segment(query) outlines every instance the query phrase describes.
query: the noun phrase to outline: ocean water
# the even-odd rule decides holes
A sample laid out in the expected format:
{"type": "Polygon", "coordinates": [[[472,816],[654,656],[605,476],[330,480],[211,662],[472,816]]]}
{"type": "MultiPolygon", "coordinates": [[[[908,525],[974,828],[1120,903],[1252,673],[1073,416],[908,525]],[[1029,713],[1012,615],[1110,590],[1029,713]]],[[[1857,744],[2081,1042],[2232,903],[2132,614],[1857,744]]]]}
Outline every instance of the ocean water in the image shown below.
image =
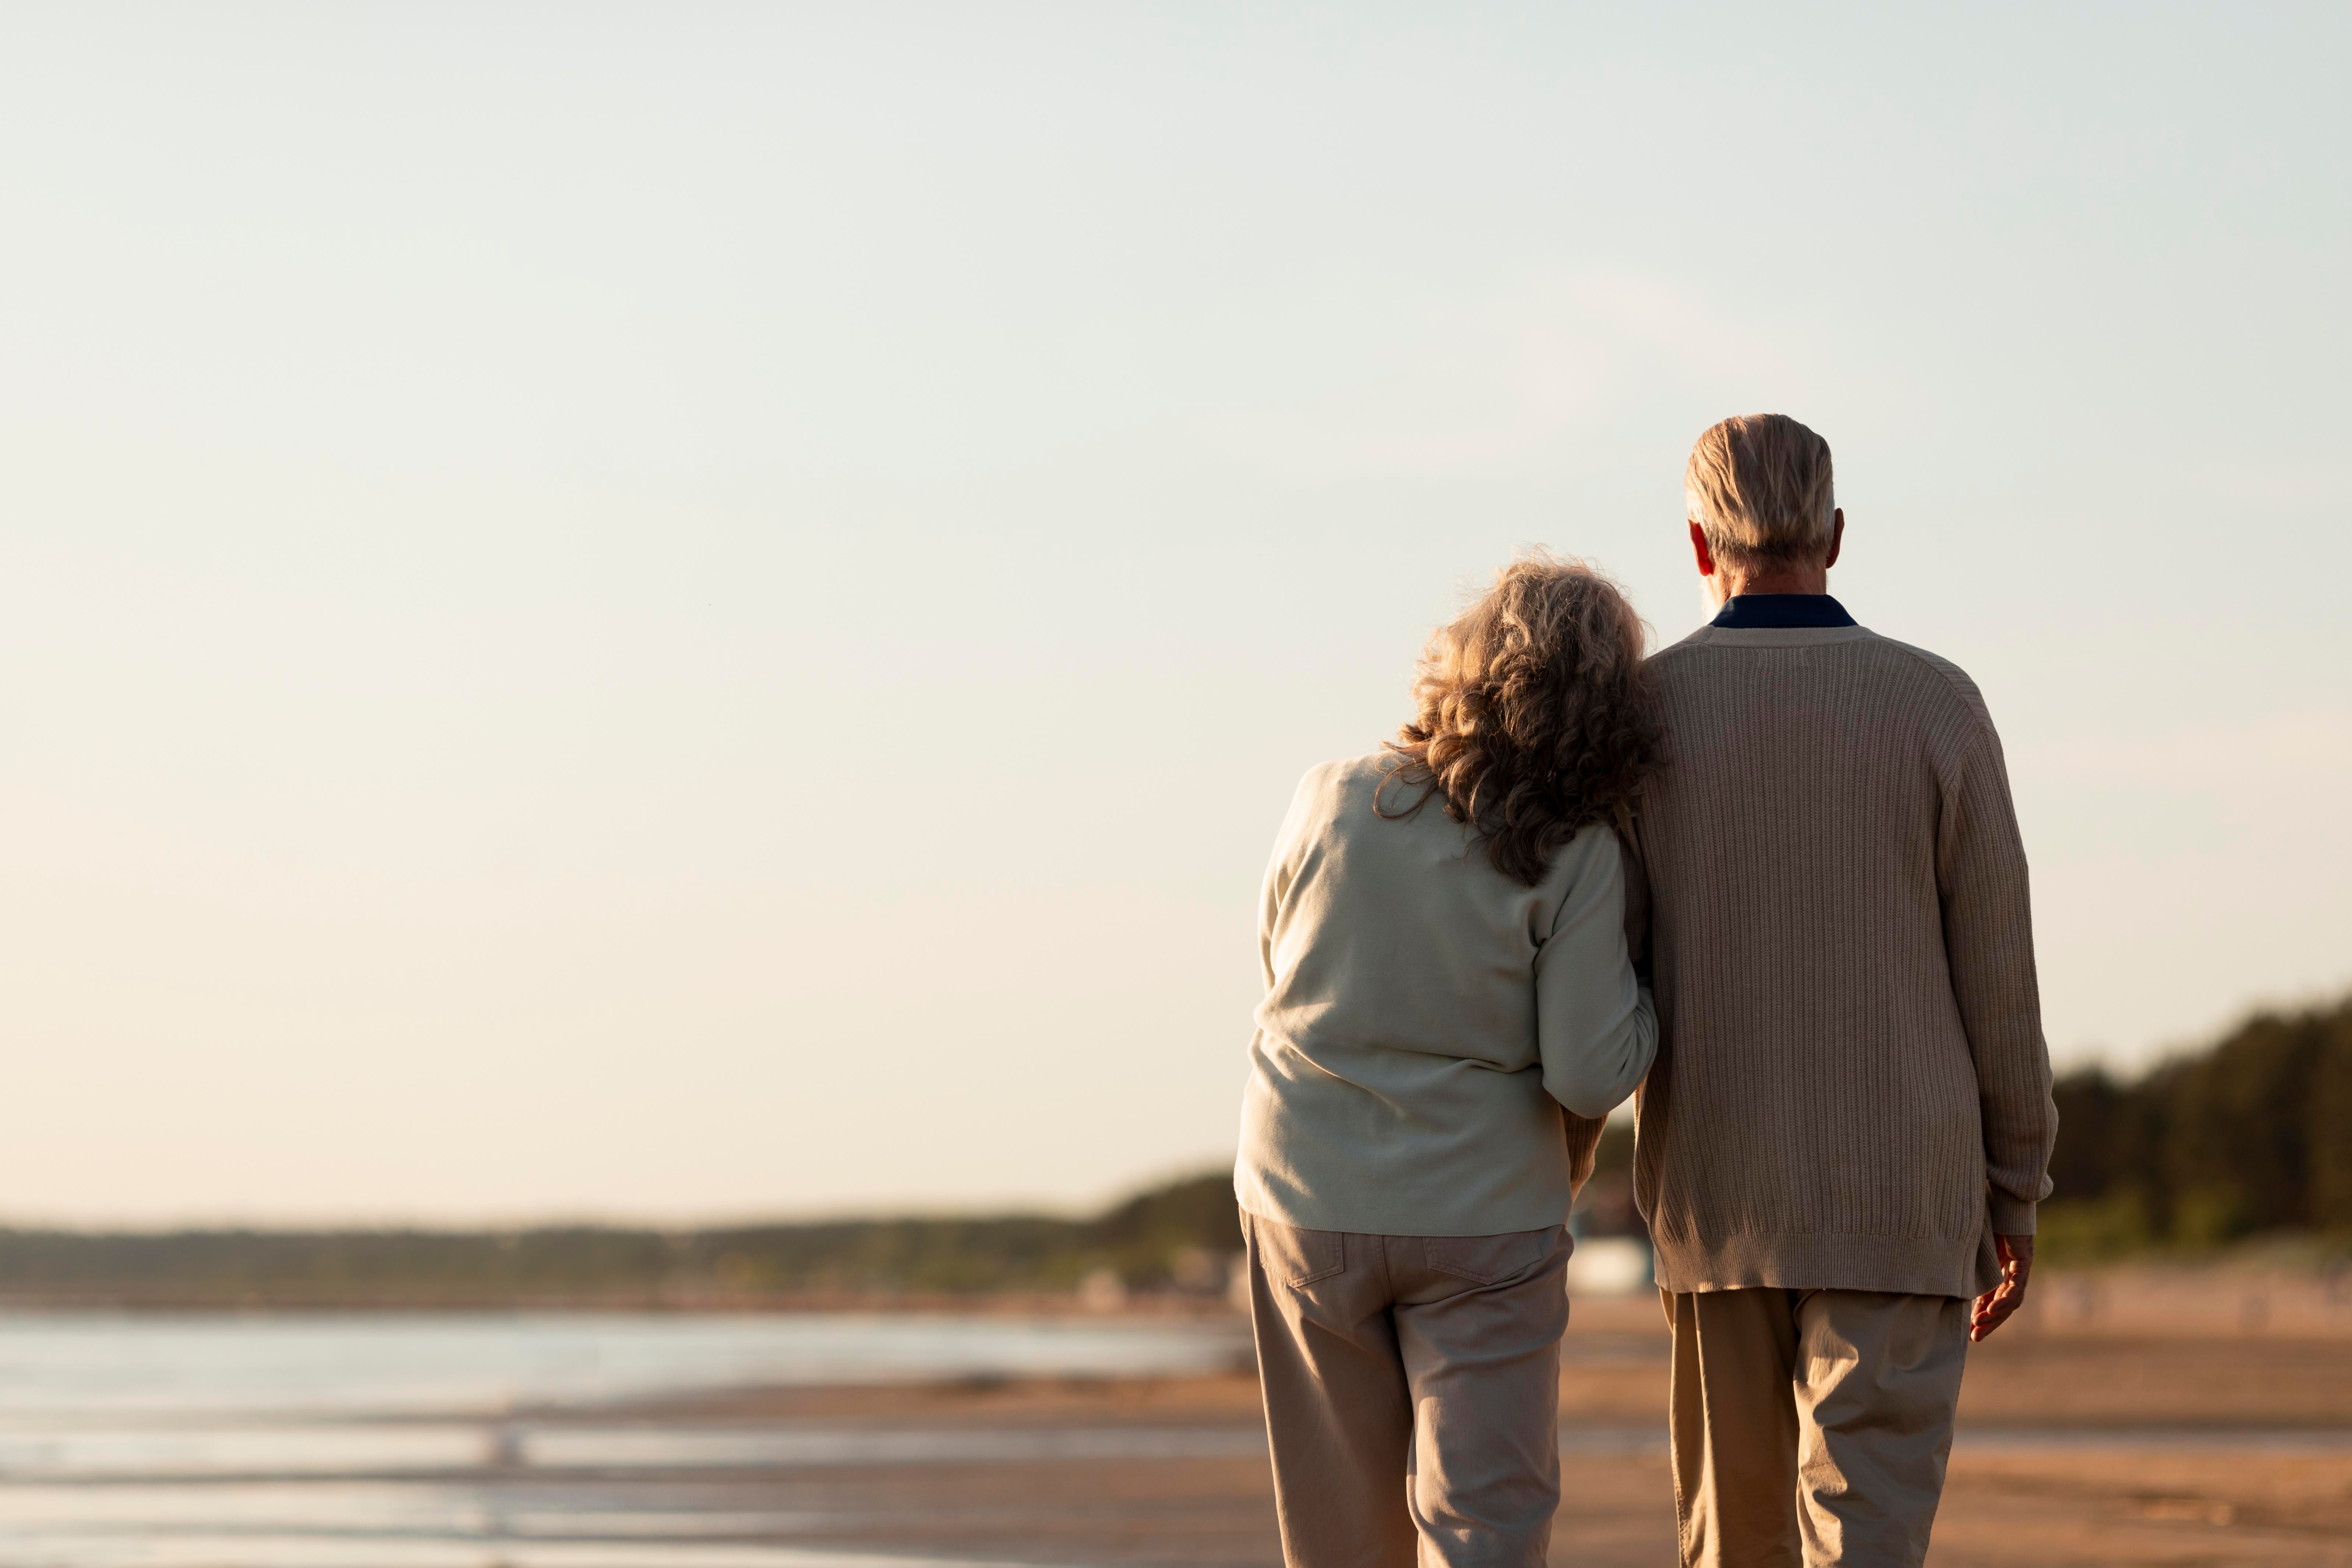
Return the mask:
{"type": "Polygon", "coordinates": [[[712,1506],[688,1483],[710,1472],[876,1463],[1006,1462],[1119,1450],[1222,1452],[1238,1443],[1232,1433],[1040,1431],[1020,1434],[686,1427],[592,1414],[630,1397],[738,1386],[1034,1375],[1101,1376],[1201,1372],[1230,1365],[1244,1348],[1238,1324],[862,1315],[702,1317],[611,1315],[207,1317],[0,1315],[0,1565],[315,1568],[814,1568],[887,1560],[792,1547],[793,1513],[712,1506]]]}
{"type": "MultiPolygon", "coordinates": [[[[911,1568],[914,1560],[822,1548],[869,1522],[830,1479],[845,1468],[901,1467],[920,1496],[925,1467],[1005,1467],[1078,1460],[1256,1459],[1265,1440],[1255,1424],[1077,1426],[644,1419],[627,1403],[636,1397],[753,1385],[1041,1375],[1180,1374],[1230,1367],[1247,1354],[1239,1320],[1165,1322],[899,1316],[446,1316],[139,1317],[0,1315],[0,1568],[911,1568]]],[[[2167,1455],[2196,1451],[2352,1457],[2352,1428],[2208,1431],[1963,1428],[1962,1450],[2167,1455]]],[[[1561,1447],[1571,1455],[1664,1455],[1664,1415],[1636,1426],[1562,1425],[1561,1447]]],[[[1590,1333],[1570,1341],[1571,1361],[1662,1355],[1655,1339],[1590,1333]]],[[[974,1568],[971,1558],[929,1557],[928,1568],[974,1568]]]]}

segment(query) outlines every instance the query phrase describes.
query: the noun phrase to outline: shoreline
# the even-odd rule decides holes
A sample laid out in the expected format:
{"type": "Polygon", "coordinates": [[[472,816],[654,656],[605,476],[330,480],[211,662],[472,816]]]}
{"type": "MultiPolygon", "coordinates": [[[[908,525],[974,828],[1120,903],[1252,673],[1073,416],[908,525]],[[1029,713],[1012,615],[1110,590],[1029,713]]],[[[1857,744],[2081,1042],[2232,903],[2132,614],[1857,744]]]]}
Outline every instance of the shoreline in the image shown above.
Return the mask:
{"type": "Polygon", "coordinates": [[[1070,1292],[802,1292],[770,1294],[679,1289],[676,1289],[519,1294],[470,1294],[443,1291],[255,1292],[62,1292],[0,1294],[0,1318],[48,1314],[184,1315],[415,1315],[426,1318],[470,1315],[639,1315],[657,1317],[724,1317],[852,1315],[1074,1320],[1095,1323],[1239,1319],[1222,1297],[1138,1291],[1108,1309],[1070,1292]]]}
{"type": "MultiPolygon", "coordinates": [[[[2002,1335],[1972,1352],[1937,1542],[1937,1560],[1987,1568],[2045,1568],[2045,1564],[2297,1564],[2341,1561],[2311,1553],[2318,1542],[2352,1541],[2352,1339],[2070,1333],[2002,1335]]],[[[558,1420],[814,1438],[835,1433],[856,1456],[846,1462],[761,1471],[765,1485],[831,1511],[817,1528],[828,1547],[1000,1561],[1271,1568],[1280,1562],[1255,1375],[1237,1371],[1189,1376],[993,1379],[896,1385],[729,1389],[571,1412],[558,1420]]],[[[1665,1418],[1670,1343],[1654,1302],[1624,1301],[1570,1328],[1561,1381],[1562,1499],[1550,1562],[1582,1568],[1670,1568],[1676,1559],[1665,1418]]]]}
{"type": "MultiPolygon", "coordinates": [[[[489,1406],[157,1412],[152,1428],[124,1430],[122,1411],[17,1431],[39,1446],[0,1474],[0,1524],[146,1551],[152,1530],[177,1530],[168,1562],[241,1561],[255,1542],[373,1542],[391,1563],[427,1531],[450,1568],[657,1563],[664,1568],[810,1568],[882,1559],[954,1568],[983,1563],[1133,1568],[1274,1568],[1280,1563],[1258,1382],[1252,1369],[1203,1363],[1196,1370],[879,1376],[577,1394],[489,1406]]],[[[2001,1334],[1971,1352],[1936,1560],[1977,1568],[2144,1564],[2310,1564],[2314,1542],[2352,1541],[2352,1339],[2092,1333],[2001,1334]]],[[[1563,1345],[1560,1430],[1562,1499],[1550,1562],[1569,1568],[1672,1568],[1675,1531],[1665,1418],[1671,1342],[1654,1299],[1580,1304],[1563,1345]]],[[[1098,1329],[1103,1314],[1061,1314],[1098,1329]]]]}
{"type": "MultiPolygon", "coordinates": [[[[1220,1291],[1133,1289],[1108,1301],[1080,1290],[929,1291],[901,1289],[760,1291],[695,1282],[641,1289],[556,1291],[502,1291],[430,1288],[208,1289],[0,1290],[0,1320],[51,1315],[284,1317],[615,1315],[688,1318],[856,1316],[1025,1320],[1090,1324],[1245,1321],[1220,1291]]],[[[2188,1264],[2169,1260],[2039,1270],[2026,1306],[2006,1332],[2016,1337],[2352,1340],[2352,1272],[2257,1265],[2188,1264]]],[[[1660,1329],[1657,1298],[1647,1289],[1619,1296],[1574,1296],[1570,1331],[1644,1332],[1660,1329]]]]}

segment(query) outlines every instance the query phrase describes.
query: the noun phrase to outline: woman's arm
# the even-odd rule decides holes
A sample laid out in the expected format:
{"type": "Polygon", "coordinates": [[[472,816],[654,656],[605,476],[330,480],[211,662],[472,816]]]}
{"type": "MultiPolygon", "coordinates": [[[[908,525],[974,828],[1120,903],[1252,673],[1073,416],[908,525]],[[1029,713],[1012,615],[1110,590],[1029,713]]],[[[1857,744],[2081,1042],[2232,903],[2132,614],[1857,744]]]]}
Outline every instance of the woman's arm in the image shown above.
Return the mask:
{"type": "Polygon", "coordinates": [[[1621,843],[1612,828],[1599,825],[1582,831],[1560,854],[1576,859],[1549,937],[1537,952],[1534,966],[1538,1043],[1546,1089],[1559,1103],[1580,1117],[1603,1118],[1633,1092],[1648,1072],[1655,1055],[1658,1031],[1654,999],[1637,979],[1628,951],[1625,928],[1626,873],[1621,843]]]}

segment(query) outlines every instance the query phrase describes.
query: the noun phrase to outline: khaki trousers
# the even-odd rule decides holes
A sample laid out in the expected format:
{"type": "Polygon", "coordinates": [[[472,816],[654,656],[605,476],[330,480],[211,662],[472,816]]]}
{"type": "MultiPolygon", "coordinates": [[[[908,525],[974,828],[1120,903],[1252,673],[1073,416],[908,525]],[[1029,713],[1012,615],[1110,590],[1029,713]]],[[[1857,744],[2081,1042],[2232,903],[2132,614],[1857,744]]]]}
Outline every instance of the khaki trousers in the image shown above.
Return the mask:
{"type": "Polygon", "coordinates": [[[1673,1332],[1671,1415],[1673,1461],[1683,1563],[1699,1568],[1915,1567],[1924,1560],[1944,1480],[1967,1348],[1969,1302],[1957,1297],[1755,1289],[1661,1295],[1673,1332]]]}
{"type": "Polygon", "coordinates": [[[1305,1568],[1542,1568],[1559,1494],[1558,1411],[1559,1342],[1569,1318],[1563,1272],[1571,1245],[1563,1227],[1478,1237],[1419,1237],[1303,1230],[1243,1213],[1253,1311],[1286,1564],[1305,1568]]]}

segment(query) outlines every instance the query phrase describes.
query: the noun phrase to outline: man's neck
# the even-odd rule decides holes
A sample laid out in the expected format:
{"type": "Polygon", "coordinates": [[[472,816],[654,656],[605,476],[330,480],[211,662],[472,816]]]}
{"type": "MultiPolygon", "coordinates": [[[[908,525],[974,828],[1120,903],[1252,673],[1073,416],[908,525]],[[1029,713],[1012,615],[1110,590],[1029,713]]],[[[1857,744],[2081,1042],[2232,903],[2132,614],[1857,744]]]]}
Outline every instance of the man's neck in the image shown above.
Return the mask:
{"type": "Polygon", "coordinates": [[[1825,566],[1800,567],[1773,567],[1746,573],[1724,564],[1717,569],[1724,600],[1746,595],[1823,595],[1828,594],[1828,570],[1825,566]]]}

